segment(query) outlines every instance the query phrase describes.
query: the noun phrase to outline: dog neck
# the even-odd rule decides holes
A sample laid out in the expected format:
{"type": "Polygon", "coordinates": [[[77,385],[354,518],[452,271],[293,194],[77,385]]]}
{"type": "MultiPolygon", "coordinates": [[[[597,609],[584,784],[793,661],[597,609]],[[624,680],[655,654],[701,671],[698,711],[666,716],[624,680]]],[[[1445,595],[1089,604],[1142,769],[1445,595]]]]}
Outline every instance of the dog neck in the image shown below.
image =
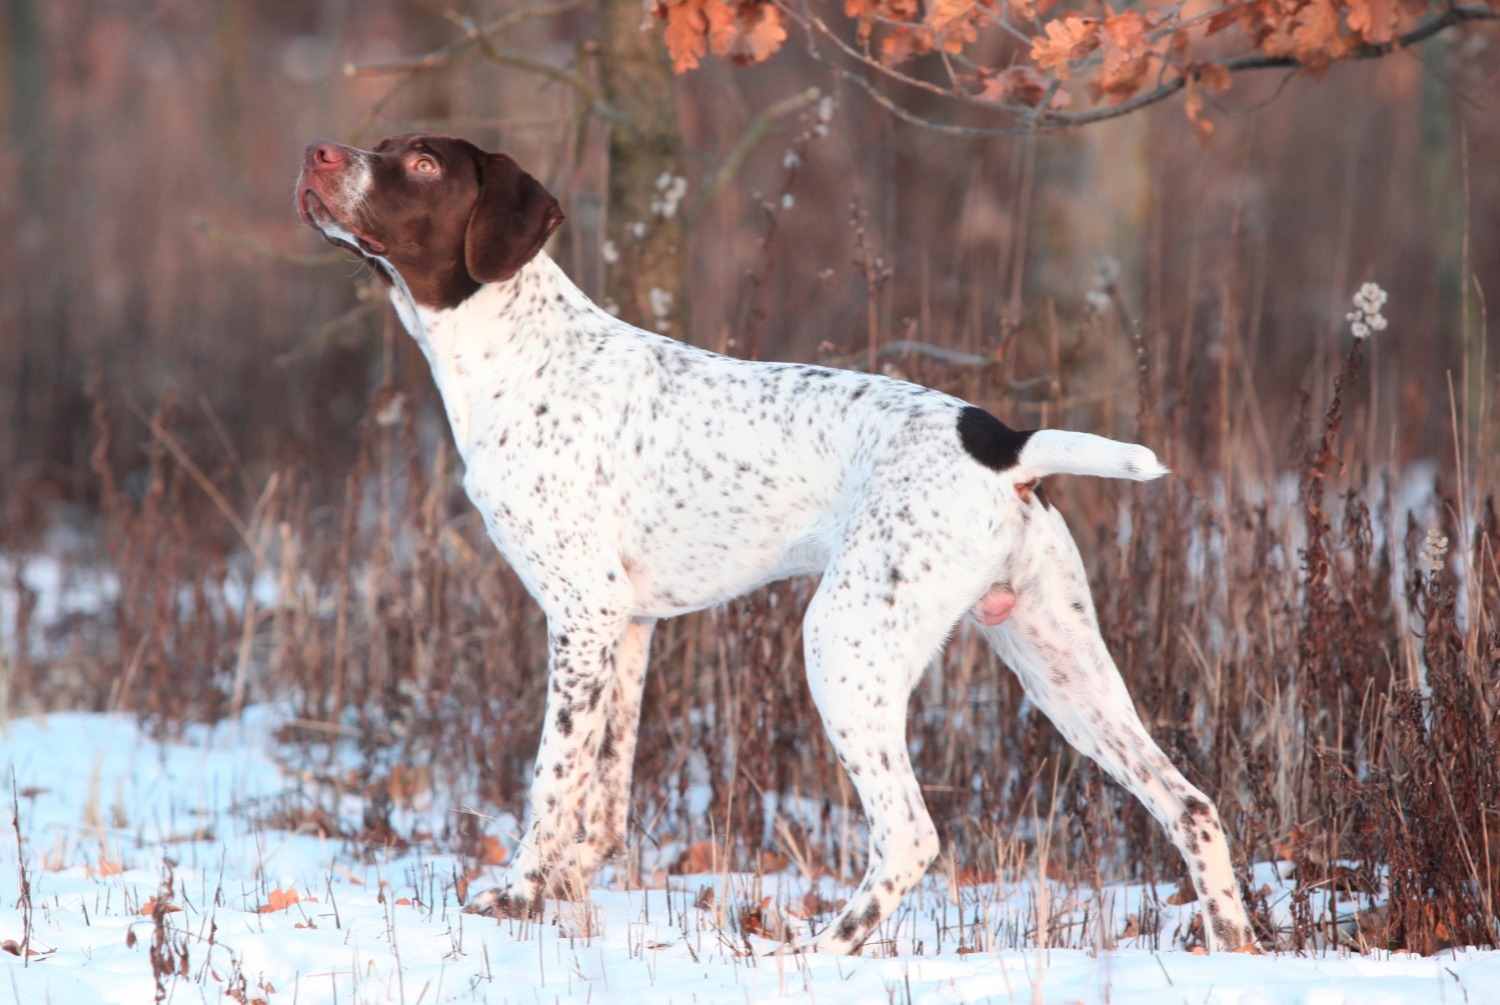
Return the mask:
{"type": "Polygon", "coordinates": [[[402,322],[427,359],[447,411],[456,444],[467,461],[472,448],[472,418],[509,398],[559,350],[559,334],[571,329],[590,326],[595,330],[626,326],[589,299],[543,251],[512,276],[500,282],[483,285],[462,303],[450,308],[430,308],[417,303],[399,276],[392,284],[389,296],[402,322]]]}

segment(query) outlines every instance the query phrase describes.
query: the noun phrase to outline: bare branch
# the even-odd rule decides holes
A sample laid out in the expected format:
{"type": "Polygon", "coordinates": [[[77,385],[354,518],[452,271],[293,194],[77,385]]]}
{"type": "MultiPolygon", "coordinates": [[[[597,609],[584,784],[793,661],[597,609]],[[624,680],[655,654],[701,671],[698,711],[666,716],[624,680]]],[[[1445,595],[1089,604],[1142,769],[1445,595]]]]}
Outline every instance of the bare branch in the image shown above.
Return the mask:
{"type": "Polygon", "coordinates": [[[822,94],[817,88],[811,87],[771,105],[761,111],[747,126],[719,166],[704,183],[688,218],[690,225],[740,169],[746,157],[768,134],[776,121],[799,111],[818,99],[822,94]]]}
{"type": "Polygon", "coordinates": [[[476,50],[495,63],[538,75],[571,88],[591,112],[612,123],[622,122],[623,116],[601,99],[598,91],[585,76],[569,70],[496,45],[495,39],[521,23],[557,15],[583,6],[585,0],[558,0],[558,2],[512,11],[481,26],[465,16],[452,18],[462,31],[461,35],[442,47],[419,56],[361,64],[347,64],[343,72],[349,77],[394,76],[399,78],[391,90],[379,99],[356,132],[362,132],[390,99],[418,74],[446,67],[476,50]]]}
{"type": "Polygon", "coordinates": [[[515,10],[499,17],[482,26],[475,25],[465,18],[465,34],[442,47],[424,55],[362,64],[347,64],[344,69],[345,76],[355,77],[414,73],[443,67],[470,50],[488,43],[495,37],[522,23],[554,16],[583,6],[584,0],[559,0],[553,3],[515,10]]]}
{"type": "Polygon", "coordinates": [[[194,220],[194,228],[209,238],[260,258],[301,267],[322,267],[349,262],[349,255],[345,252],[334,250],[312,254],[296,254],[283,251],[267,243],[249,237],[238,232],[225,229],[207,217],[201,217],[194,220]]]}

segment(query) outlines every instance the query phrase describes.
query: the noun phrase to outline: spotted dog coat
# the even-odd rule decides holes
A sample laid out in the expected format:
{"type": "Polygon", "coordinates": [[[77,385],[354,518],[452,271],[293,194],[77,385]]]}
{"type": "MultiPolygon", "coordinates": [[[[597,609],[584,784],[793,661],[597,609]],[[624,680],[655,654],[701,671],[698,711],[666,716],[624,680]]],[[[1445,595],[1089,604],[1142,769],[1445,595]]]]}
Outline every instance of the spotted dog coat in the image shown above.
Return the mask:
{"type": "Polygon", "coordinates": [[[910,690],[962,616],[969,616],[1070,743],[1093,758],[1157,817],[1185,858],[1206,911],[1209,948],[1238,948],[1253,940],[1216,809],[1171,764],[1146,732],[1100,635],[1079,553],[1038,479],[1062,472],[1144,480],[1166,473],[1150,450],[1082,433],[1013,430],[979,408],[926,388],[877,376],[820,367],[735,360],[636,329],[594,305],[540,249],[562,217],[555,200],[511,159],[451,138],[410,136],[390,139],[368,152],[321,142],[309,146],[297,191],[301,215],[330,240],[358,252],[388,285],[395,309],[429,361],[467,470],[464,483],[493,540],[548,617],[550,688],[523,839],[503,885],[474,898],[467,910],[488,914],[537,913],[545,896],[578,896],[623,836],[649,638],[656,620],[712,606],[789,575],[822,575],[805,617],[805,661],[812,695],[870,822],[869,869],[845,907],[801,948],[849,953],[859,947],[937,857],[940,842],[911,767],[904,732],[910,690]]]}

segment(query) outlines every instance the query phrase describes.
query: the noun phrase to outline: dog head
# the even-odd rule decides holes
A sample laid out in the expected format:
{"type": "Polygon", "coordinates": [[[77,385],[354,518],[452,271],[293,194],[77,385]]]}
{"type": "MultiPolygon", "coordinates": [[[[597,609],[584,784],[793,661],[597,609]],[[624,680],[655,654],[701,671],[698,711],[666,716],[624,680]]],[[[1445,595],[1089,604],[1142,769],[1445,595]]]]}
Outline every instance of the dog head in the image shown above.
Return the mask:
{"type": "Polygon", "coordinates": [[[483,284],[506,281],[536,255],[564,217],[556,199],[508,155],[485,152],[463,139],[426,135],[405,135],[385,139],[370,152],[321,140],[308,145],[296,190],[297,207],[303,219],[334,243],[352,250],[373,264],[387,284],[401,279],[419,305],[435,309],[454,308],[483,284]]]}

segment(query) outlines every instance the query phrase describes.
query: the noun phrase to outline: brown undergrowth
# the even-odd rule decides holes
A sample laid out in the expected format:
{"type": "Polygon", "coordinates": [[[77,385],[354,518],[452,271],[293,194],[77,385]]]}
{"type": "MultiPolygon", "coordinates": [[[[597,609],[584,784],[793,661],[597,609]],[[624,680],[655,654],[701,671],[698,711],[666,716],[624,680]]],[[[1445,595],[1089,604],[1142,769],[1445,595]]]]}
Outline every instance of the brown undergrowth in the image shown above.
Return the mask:
{"type": "MultiPolygon", "coordinates": [[[[1220,801],[1240,865],[1274,859],[1297,881],[1289,925],[1275,931],[1262,890],[1250,889],[1266,937],[1289,949],[1340,943],[1431,953],[1448,945],[1497,945],[1499,758],[1495,717],[1500,685],[1500,580],[1492,464],[1458,446],[1434,476],[1371,454],[1372,435],[1350,435],[1348,415],[1364,415],[1363,344],[1355,341],[1333,381],[1308,386],[1299,443],[1275,464],[1245,464],[1249,438],[1228,427],[1212,467],[1196,465],[1189,445],[1202,437],[1187,408],[1172,406],[1144,340],[1134,338],[1139,431],[1179,472],[1146,487],[1060,479],[1051,494],[1068,516],[1090,566],[1102,627],[1151,730],[1188,775],[1220,801]],[[1312,890],[1336,890],[1343,909],[1313,907],[1312,890]]],[[[460,812],[445,835],[396,834],[390,810],[419,796],[520,814],[545,698],[545,628],[534,605],[491,547],[457,484],[455,456],[406,398],[388,387],[375,395],[339,505],[314,505],[306,473],[293,464],[249,493],[230,462],[208,469],[178,430],[179,405],[166,399],[152,416],[112,420],[108,391],[95,387],[94,441],[108,602],[42,634],[31,602],[14,606],[7,701],[12,709],[115,708],[144,715],[162,732],[232,714],[246,702],[280,701],[291,713],[281,740],[305,751],[352,744],[361,767],[337,786],[367,797],[362,821],[338,821],[334,807],[301,807],[282,820],[385,846],[430,839],[485,864],[500,861],[493,828],[460,812]],[[145,468],[126,478],[111,463],[110,442],[127,434],[146,443],[145,468]]],[[[800,670],[800,617],[812,584],[791,582],[662,626],[656,635],[636,774],[634,852],[710,841],[731,867],[793,863],[809,874],[851,875],[862,855],[850,789],[824,740],[800,670]],[[706,791],[708,814],[690,810],[706,791]]],[[[962,629],[913,694],[910,727],[914,762],[948,841],[950,874],[970,879],[1041,861],[1048,875],[1098,889],[1107,881],[1176,882],[1182,865],[1145,811],[1064,744],[975,637],[962,629]]],[[[1006,397],[1000,374],[916,355],[894,359],[902,374],[990,404],[1006,397]]],[[[1032,422],[1090,423],[1050,399],[1035,407],[1032,422]]]]}

